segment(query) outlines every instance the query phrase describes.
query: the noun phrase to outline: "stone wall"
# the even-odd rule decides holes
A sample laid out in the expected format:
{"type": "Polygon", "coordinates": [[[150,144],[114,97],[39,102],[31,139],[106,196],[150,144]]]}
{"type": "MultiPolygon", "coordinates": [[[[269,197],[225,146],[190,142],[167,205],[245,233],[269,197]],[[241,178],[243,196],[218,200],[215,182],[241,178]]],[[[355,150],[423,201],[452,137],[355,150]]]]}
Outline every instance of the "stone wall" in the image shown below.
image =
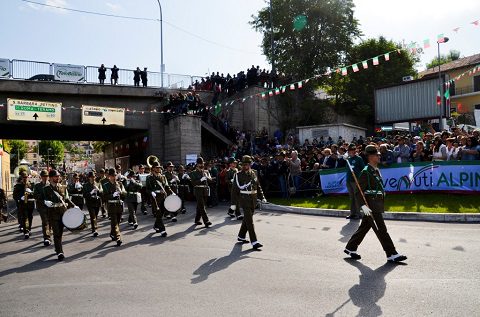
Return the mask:
{"type": "Polygon", "coordinates": [[[201,136],[201,118],[196,116],[178,116],[169,120],[164,126],[164,145],[162,163],[166,163],[167,161],[171,161],[175,164],[185,164],[187,154],[200,154],[202,141],[201,136]]]}

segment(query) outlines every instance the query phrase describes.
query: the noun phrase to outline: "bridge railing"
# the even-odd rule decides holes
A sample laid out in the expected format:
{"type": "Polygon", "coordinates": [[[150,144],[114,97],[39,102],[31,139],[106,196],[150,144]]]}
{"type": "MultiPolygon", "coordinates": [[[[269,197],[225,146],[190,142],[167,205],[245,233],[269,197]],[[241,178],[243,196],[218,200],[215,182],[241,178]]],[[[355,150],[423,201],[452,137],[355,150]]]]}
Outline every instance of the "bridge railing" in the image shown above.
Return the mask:
{"type": "MultiPolygon", "coordinates": [[[[54,63],[14,59],[10,61],[10,79],[28,79],[48,81],[54,81],[54,63]]],[[[160,72],[155,72],[147,71],[148,85],[150,87],[182,88],[185,89],[192,85],[196,80],[200,81],[202,77],[179,74],[163,73],[163,86],[160,72]]],[[[84,66],[84,81],[78,83],[98,84],[98,66],[84,66]]],[[[134,69],[119,69],[118,85],[134,86],[133,75],[134,69]]],[[[107,68],[105,83],[110,85],[111,69],[107,68]]]]}

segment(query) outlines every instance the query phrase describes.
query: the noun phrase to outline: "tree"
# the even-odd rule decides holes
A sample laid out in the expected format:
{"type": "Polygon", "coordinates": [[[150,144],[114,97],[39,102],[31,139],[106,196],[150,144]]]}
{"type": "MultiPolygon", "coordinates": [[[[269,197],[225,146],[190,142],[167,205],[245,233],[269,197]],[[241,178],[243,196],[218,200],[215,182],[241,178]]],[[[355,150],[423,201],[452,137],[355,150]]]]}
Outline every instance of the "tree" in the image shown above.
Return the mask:
{"type": "Polygon", "coordinates": [[[460,57],[460,51],[456,50],[450,50],[448,54],[446,55],[440,55],[440,59],[438,59],[438,56],[434,58],[430,62],[426,64],[427,69],[433,68],[459,59],[460,57]]]}
{"type": "Polygon", "coordinates": [[[102,141],[96,141],[93,143],[94,153],[100,153],[104,152],[105,148],[112,142],[102,141]]]}
{"type": "Polygon", "coordinates": [[[368,39],[352,47],[349,51],[347,57],[347,64],[359,63],[359,72],[353,72],[352,68],[348,69],[348,76],[343,76],[340,74],[334,74],[330,80],[329,94],[336,96],[335,102],[337,113],[342,114],[352,114],[359,119],[360,124],[363,118],[363,125],[369,125],[373,128],[374,93],[375,89],[384,86],[401,83],[404,77],[409,75],[416,76],[417,73],[414,67],[419,58],[403,50],[399,50],[401,46],[382,37],[378,39],[368,39]],[[380,64],[376,66],[373,65],[371,59],[368,63],[368,68],[364,69],[360,62],[379,55],[380,64]],[[389,61],[386,61],[383,55],[387,52],[395,51],[389,55],[389,61]]]}
{"type": "Polygon", "coordinates": [[[4,140],[4,147],[5,151],[9,153],[11,157],[11,164],[10,162],[12,172],[18,166],[18,162],[22,160],[25,156],[28,150],[28,145],[25,141],[21,140],[4,140]]]}
{"type": "Polygon", "coordinates": [[[39,153],[45,161],[47,159],[52,162],[59,162],[63,161],[64,156],[65,148],[62,142],[60,141],[46,140],[42,140],[39,144],[39,153]],[[48,151],[49,147],[52,150],[48,151]]]}

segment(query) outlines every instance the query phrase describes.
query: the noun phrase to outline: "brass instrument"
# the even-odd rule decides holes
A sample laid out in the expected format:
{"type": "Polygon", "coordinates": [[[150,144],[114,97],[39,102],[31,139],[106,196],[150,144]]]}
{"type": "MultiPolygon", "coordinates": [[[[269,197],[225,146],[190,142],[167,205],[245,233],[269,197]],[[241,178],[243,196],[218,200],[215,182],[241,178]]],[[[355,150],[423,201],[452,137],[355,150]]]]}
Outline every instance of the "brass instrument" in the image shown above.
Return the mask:
{"type": "Polygon", "coordinates": [[[155,155],[151,155],[147,157],[147,161],[146,163],[149,168],[152,168],[153,162],[159,162],[158,156],[157,158],[155,155]]]}

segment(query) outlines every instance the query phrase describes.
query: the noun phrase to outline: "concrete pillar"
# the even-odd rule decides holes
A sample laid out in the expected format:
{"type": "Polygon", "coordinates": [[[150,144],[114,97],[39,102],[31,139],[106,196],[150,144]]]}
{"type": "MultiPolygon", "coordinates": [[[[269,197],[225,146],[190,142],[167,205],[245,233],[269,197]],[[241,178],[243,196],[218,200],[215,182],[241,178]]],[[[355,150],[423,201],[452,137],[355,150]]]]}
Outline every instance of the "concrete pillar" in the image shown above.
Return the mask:
{"type": "Polygon", "coordinates": [[[176,116],[165,123],[164,130],[164,140],[165,140],[163,164],[171,160],[174,164],[186,164],[186,154],[194,154],[198,155],[201,154],[201,146],[202,142],[201,137],[201,118],[196,116],[176,116]]]}

